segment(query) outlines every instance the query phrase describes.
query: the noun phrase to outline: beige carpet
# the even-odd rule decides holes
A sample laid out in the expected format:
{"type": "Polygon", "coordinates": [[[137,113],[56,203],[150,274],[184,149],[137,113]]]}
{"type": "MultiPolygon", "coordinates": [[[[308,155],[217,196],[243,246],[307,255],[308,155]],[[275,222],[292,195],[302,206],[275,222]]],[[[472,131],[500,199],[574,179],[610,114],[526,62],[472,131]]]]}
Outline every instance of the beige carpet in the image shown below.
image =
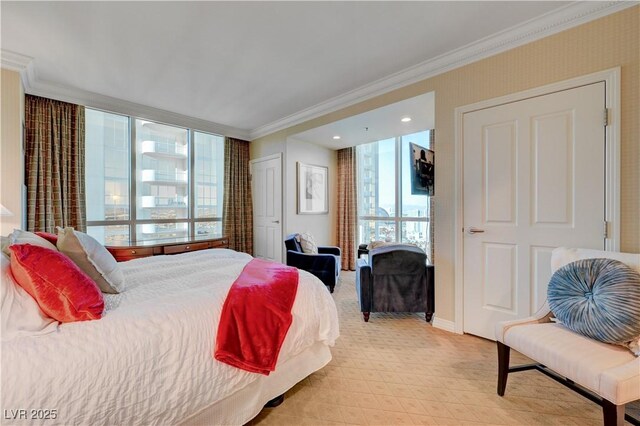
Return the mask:
{"type": "MultiPolygon", "coordinates": [[[[369,323],[364,322],[358,306],[354,285],[354,272],[344,272],[334,294],[340,317],[341,336],[332,350],[333,360],[328,366],[307,378],[286,393],[285,401],[279,407],[264,410],[249,424],[300,425],[339,424],[382,425],[461,425],[484,424],[535,425],[602,425],[601,408],[536,371],[514,373],[509,376],[505,398],[496,395],[497,360],[495,343],[468,335],[461,336],[436,329],[426,322],[423,314],[372,314],[369,323]]],[[[512,363],[526,363],[527,359],[512,351],[512,363]]]]}

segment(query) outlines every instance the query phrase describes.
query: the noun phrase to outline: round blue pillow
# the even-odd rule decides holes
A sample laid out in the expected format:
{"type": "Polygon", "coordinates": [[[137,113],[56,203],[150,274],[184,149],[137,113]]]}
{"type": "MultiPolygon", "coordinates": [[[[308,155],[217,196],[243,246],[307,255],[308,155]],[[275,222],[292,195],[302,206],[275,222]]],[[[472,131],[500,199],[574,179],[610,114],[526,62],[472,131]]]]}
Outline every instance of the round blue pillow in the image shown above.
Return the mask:
{"type": "Polygon", "coordinates": [[[557,319],[570,329],[591,338],[607,343],[622,344],[640,336],[640,274],[621,262],[611,259],[598,258],[579,260],[568,264],[558,269],[551,278],[548,288],[548,302],[551,310],[557,319]]]}

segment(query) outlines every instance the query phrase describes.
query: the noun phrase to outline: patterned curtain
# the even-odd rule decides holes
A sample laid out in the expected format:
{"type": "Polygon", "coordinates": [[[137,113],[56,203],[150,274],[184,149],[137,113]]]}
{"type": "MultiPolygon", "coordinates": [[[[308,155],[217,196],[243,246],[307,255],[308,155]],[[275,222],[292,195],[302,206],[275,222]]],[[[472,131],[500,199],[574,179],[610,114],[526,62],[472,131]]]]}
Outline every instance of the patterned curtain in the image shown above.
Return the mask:
{"type": "MultiPolygon", "coordinates": [[[[430,253],[426,253],[429,255],[429,259],[432,264],[435,264],[435,243],[434,245],[435,237],[435,217],[434,212],[435,214],[434,196],[428,196],[429,218],[429,239],[430,253]]],[[[435,129],[431,129],[429,138],[430,142],[429,149],[436,151],[435,150],[435,129]]]]}
{"type": "Polygon", "coordinates": [[[338,188],[337,197],[337,244],[341,249],[342,255],[341,262],[343,270],[355,270],[356,256],[356,147],[342,149],[337,151],[337,161],[338,173],[337,184],[338,188]]]}
{"type": "Polygon", "coordinates": [[[250,149],[249,142],[232,138],[226,137],[224,151],[224,190],[223,213],[223,234],[229,238],[229,248],[253,255],[253,225],[251,183],[249,164],[250,149]]]}
{"type": "Polygon", "coordinates": [[[25,114],[26,126],[25,161],[27,188],[27,230],[32,231],[55,232],[55,226],[71,226],[83,233],[86,229],[85,182],[85,111],[83,106],[76,105],[35,96],[25,95],[25,114]]]}

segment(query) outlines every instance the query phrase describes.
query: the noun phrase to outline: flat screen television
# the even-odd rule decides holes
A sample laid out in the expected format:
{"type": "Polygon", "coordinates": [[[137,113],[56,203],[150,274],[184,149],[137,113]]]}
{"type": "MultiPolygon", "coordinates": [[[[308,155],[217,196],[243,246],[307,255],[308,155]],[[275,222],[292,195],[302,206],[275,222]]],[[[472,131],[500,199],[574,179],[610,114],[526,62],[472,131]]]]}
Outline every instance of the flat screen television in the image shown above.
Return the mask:
{"type": "Polygon", "coordinates": [[[423,195],[434,196],[434,164],[435,158],[434,151],[423,147],[414,143],[409,143],[410,154],[408,158],[412,159],[411,180],[411,195],[423,195]]]}

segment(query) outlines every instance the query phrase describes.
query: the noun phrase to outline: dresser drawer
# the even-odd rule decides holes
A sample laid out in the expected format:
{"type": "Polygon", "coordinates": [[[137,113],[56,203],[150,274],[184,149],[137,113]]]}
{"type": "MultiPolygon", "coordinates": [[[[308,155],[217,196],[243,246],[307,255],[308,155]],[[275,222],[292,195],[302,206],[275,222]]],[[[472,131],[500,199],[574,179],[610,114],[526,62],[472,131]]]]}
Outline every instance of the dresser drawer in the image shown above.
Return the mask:
{"type": "Polygon", "coordinates": [[[209,243],[205,242],[200,242],[196,243],[193,243],[176,245],[164,246],[163,251],[164,254],[175,254],[206,249],[210,248],[209,247],[209,243]]]}
{"type": "Polygon", "coordinates": [[[229,244],[229,243],[228,239],[224,238],[226,239],[221,239],[213,241],[209,243],[209,247],[214,248],[228,248],[229,244]]]}
{"type": "Polygon", "coordinates": [[[134,259],[146,257],[154,255],[154,248],[108,248],[109,252],[113,255],[116,261],[120,262],[134,259]]]}

